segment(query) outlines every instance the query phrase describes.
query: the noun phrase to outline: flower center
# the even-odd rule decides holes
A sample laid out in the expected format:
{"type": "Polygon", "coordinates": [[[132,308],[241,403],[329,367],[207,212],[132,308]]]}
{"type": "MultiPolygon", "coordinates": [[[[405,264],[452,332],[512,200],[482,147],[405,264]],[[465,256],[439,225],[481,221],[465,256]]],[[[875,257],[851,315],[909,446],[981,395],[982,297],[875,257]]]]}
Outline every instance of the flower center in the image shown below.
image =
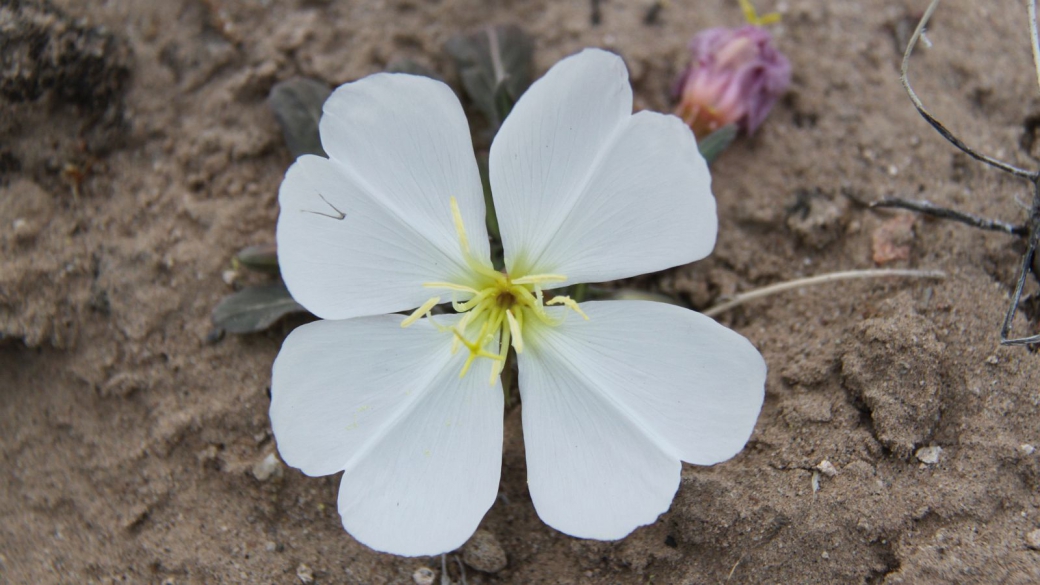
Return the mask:
{"type": "Polygon", "coordinates": [[[589,319],[575,301],[567,296],[555,296],[546,300],[542,285],[563,282],[567,277],[556,274],[536,274],[513,277],[506,273],[497,271],[473,256],[469,249],[468,240],[456,199],[451,197],[451,207],[462,254],[471,273],[471,285],[446,282],[424,282],[423,287],[447,289],[453,291],[452,306],[462,316],[453,327],[441,327],[431,320],[431,309],[442,301],[438,295],[430,298],[401,323],[406,328],[425,315],[440,330],[454,335],[452,354],[464,346],[470,353],[459,375],[464,377],[476,359],[481,357],[494,360],[490,380],[491,384],[502,371],[510,346],[518,353],[524,352],[524,324],[535,322],[551,326],[557,325],[562,321],[547,314],[545,306],[562,305],[589,319]]]}
{"type": "Polygon", "coordinates": [[[499,307],[505,310],[509,310],[512,307],[516,300],[512,293],[507,291],[503,291],[496,297],[496,301],[499,307]]]}

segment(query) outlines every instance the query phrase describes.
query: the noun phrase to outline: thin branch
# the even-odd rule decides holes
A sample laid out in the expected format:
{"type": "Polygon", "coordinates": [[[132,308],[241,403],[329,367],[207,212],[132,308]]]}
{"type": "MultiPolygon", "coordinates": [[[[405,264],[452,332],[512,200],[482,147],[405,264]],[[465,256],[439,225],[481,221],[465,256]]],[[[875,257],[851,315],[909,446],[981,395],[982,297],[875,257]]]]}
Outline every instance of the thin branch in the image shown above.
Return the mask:
{"type": "Polygon", "coordinates": [[[1019,306],[1026,280],[1034,259],[1040,239],[1040,182],[1034,184],[1034,203],[1031,212],[1030,231],[1027,249],[1023,255],[1014,292],[1000,332],[1000,341],[1002,345],[1027,345],[1040,343],[1040,335],[1035,335],[1023,338],[1007,339],[1012,329],[1013,321],[1019,306]]]}
{"type": "MultiPolygon", "coordinates": [[[[902,62],[900,79],[904,88],[920,115],[947,140],[956,147],[974,159],[1019,177],[1036,181],[1039,175],[1035,172],[1028,171],[979,153],[966,145],[940,122],[927,110],[910,85],[908,78],[909,59],[926,25],[938,4],[940,0],[932,0],[914,32],[904,53],[902,62]]],[[[1035,31],[1035,19],[1032,26],[1035,31]]]]}
{"type": "MultiPolygon", "coordinates": [[[[1034,199],[1030,217],[1030,225],[1028,247],[1023,256],[1011,302],[1003,322],[1000,333],[1000,341],[1002,345],[1028,345],[1040,343],[1040,334],[1022,338],[1009,339],[1015,316],[1019,307],[1026,280],[1036,254],[1040,235],[1040,173],[1034,180],[1034,199]]],[[[1040,86],[1040,35],[1038,35],[1036,0],[1026,0],[1032,51],[1038,86],[1040,86]]]]}
{"type": "Polygon", "coordinates": [[[1028,228],[1024,225],[1014,225],[997,220],[993,220],[938,206],[926,200],[911,200],[896,198],[885,198],[869,204],[871,208],[898,208],[910,210],[934,217],[957,221],[981,229],[1003,232],[1008,234],[1022,237],[1028,235],[1028,228]]]}
{"type": "Polygon", "coordinates": [[[945,277],[945,273],[938,271],[895,269],[876,269],[872,270],[856,270],[831,273],[779,283],[736,295],[732,299],[718,304],[704,311],[704,315],[713,317],[750,301],[774,295],[778,293],[813,285],[848,280],[887,277],[907,277],[941,279],[945,277]]]}
{"type": "Polygon", "coordinates": [[[1029,246],[1023,258],[1015,288],[1010,305],[1001,328],[1000,341],[1002,345],[1027,345],[1040,342],[1040,335],[1035,335],[1023,338],[1008,339],[1012,326],[1014,317],[1018,308],[1030,265],[1037,248],[1037,238],[1035,233],[1030,239],[1029,246]]]}

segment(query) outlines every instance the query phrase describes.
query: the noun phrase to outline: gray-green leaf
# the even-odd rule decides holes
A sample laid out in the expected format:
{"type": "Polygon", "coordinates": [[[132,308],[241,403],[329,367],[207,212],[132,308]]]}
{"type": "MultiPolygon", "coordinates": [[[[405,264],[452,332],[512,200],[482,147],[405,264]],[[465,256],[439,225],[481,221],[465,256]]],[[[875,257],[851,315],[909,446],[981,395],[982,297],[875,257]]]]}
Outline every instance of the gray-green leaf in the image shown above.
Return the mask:
{"type": "Polygon", "coordinates": [[[236,254],[235,259],[240,265],[248,269],[256,271],[275,274],[279,272],[279,268],[277,256],[276,244],[261,244],[247,247],[236,254]]]}
{"type": "Polygon", "coordinates": [[[322,113],[322,106],[331,93],[331,89],[323,82],[306,78],[293,78],[277,84],[272,88],[268,98],[268,102],[282,130],[285,141],[294,158],[304,154],[312,154],[327,157],[321,145],[318,126],[322,113]]]}
{"type": "Polygon", "coordinates": [[[478,168],[482,184],[486,211],[486,227],[490,238],[492,266],[497,270],[504,270],[503,251],[497,215],[491,191],[488,162],[488,154],[478,152],[477,159],[478,168]]]}
{"type": "Polygon", "coordinates": [[[700,141],[698,145],[700,152],[709,165],[733,142],[738,132],[738,128],[736,124],[727,124],[710,134],[700,141]]]}
{"type": "Polygon", "coordinates": [[[211,317],[214,325],[231,333],[240,334],[263,331],[288,314],[307,311],[294,300],[283,283],[245,288],[221,300],[214,309],[211,317]]]}
{"type": "Polygon", "coordinates": [[[453,36],[446,44],[446,50],[455,61],[463,87],[470,98],[480,111],[486,116],[492,127],[498,129],[512,107],[531,83],[533,40],[518,27],[513,25],[487,26],[474,34],[453,36]]]}

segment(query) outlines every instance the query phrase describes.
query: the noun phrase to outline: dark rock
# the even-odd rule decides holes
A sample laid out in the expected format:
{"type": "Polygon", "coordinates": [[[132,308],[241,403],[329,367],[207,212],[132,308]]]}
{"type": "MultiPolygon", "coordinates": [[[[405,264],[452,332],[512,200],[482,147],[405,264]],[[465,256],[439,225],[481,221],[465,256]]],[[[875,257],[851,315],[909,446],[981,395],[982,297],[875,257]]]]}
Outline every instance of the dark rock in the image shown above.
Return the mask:
{"type": "Polygon", "coordinates": [[[122,92],[130,75],[131,53],[128,44],[101,27],[91,27],[71,18],[45,0],[0,0],[0,95],[14,102],[35,101],[51,90],[58,99],[92,110],[103,111],[113,98],[122,92]]]}

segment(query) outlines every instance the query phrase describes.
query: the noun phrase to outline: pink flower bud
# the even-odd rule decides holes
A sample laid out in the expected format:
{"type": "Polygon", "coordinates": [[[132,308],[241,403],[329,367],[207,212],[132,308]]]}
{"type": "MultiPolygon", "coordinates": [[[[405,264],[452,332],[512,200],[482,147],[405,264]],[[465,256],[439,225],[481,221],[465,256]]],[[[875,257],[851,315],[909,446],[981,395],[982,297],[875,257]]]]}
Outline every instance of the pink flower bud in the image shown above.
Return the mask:
{"type": "Polygon", "coordinates": [[[727,124],[736,123],[749,135],[757,129],[777,100],[786,90],[790,82],[791,64],[773,45],[771,33],[759,26],[747,25],[734,29],[720,27],[706,30],[694,36],[689,45],[692,62],[677,81],[674,93],[679,102],[676,112],[693,130],[697,137],[701,138],[727,124]]]}

